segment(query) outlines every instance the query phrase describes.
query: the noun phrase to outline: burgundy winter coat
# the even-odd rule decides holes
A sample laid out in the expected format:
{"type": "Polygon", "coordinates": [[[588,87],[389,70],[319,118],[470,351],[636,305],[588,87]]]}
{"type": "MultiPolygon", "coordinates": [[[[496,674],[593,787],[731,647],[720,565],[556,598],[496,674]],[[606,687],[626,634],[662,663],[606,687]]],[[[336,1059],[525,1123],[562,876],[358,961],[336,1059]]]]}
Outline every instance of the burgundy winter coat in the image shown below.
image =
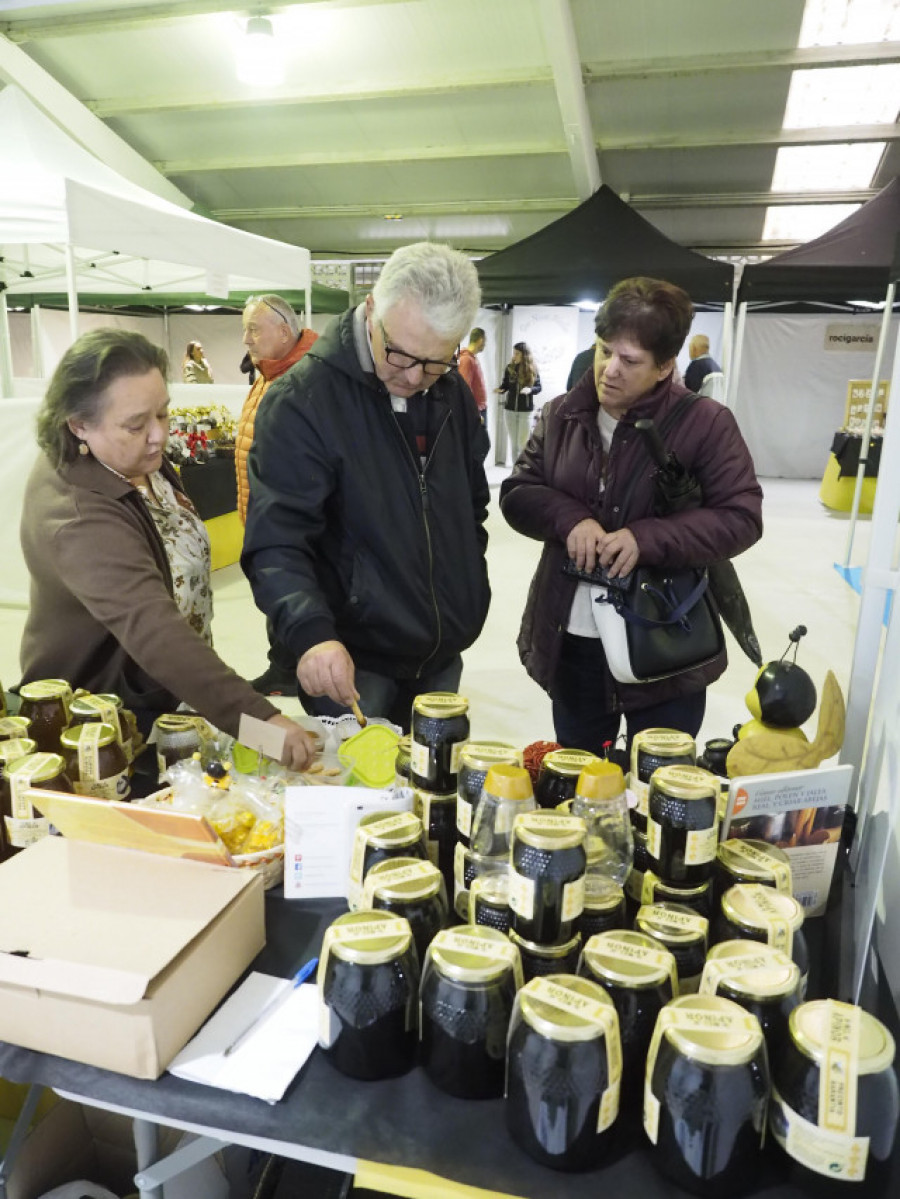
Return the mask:
{"type": "MultiPolygon", "coordinates": [[[[516,531],[546,543],[529,592],[518,641],[521,660],[530,676],[550,693],[577,582],[562,573],[568,534],[578,522],[591,516],[610,532],[626,524],[636,538],[641,563],[672,567],[699,566],[735,556],[753,545],[762,534],[762,494],[751,458],[732,413],[716,401],[701,397],[688,406],[665,437],[666,446],[700,480],[704,507],[659,518],[653,515],[655,468],[634,423],[648,416],[658,425],[687,390],[668,377],[627,412],[617,424],[606,466],[606,485],[600,493],[604,454],[597,420],[599,405],[593,376],[587,373],[569,392],[544,405],[536,429],[500,492],[501,513],[516,531]],[[634,471],[638,474],[624,523],[619,507],[634,471]]],[[[612,710],[634,710],[703,689],[723,673],[728,661],[724,652],[700,669],[657,682],[629,686],[607,679],[612,710]]]]}

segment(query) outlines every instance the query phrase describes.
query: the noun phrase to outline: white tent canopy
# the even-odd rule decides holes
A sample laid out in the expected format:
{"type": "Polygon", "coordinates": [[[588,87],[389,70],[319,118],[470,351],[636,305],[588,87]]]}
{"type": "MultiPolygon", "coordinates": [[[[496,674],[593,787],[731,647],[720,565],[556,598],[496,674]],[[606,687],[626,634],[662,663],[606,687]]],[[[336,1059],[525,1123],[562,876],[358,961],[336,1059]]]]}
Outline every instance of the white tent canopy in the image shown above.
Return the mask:
{"type": "Polygon", "coordinates": [[[0,92],[0,237],[0,277],[10,298],[17,293],[67,291],[73,308],[77,291],[120,293],[131,290],[200,291],[214,298],[226,298],[230,292],[286,288],[306,291],[308,310],[311,284],[310,256],[308,250],[228,227],[183,209],[126,180],[92,155],[60,129],[14,85],[0,92]]]}

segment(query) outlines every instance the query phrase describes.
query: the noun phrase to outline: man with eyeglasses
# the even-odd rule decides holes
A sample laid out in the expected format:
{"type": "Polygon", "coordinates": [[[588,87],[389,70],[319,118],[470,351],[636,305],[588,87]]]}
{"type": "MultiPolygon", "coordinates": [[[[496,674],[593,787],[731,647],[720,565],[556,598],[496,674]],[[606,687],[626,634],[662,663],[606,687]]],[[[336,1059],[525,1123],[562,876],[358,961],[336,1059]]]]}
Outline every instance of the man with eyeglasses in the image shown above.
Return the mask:
{"type": "Polygon", "coordinates": [[[457,691],[462,671],[461,652],[475,641],[484,623],[490,598],[485,559],[488,488],[483,466],[483,432],[475,405],[456,369],[456,351],[481,302],[476,270],[464,255],[437,243],[416,243],[393,253],[366,301],[336,320],[301,362],[273,384],[259,417],[249,461],[250,500],[242,563],[258,603],[295,659],[300,699],[310,714],[341,715],[357,700],[365,716],[383,716],[408,729],[412,698],[425,691],[457,691]]]}
{"type": "MultiPolygon", "coordinates": [[[[263,294],[247,299],[242,318],[243,340],[257,375],[243,406],[238,423],[235,445],[235,459],[238,511],[241,521],[245,524],[249,491],[247,476],[247,459],[254,437],[254,428],[258,409],[272,382],[279,378],[302,358],[319,336],[311,329],[301,328],[291,305],[281,295],[263,294]]],[[[263,695],[293,695],[296,686],[295,663],[290,652],[274,638],[271,622],[266,621],[269,640],[269,665],[263,674],[252,680],[252,686],[263,695]]]]}

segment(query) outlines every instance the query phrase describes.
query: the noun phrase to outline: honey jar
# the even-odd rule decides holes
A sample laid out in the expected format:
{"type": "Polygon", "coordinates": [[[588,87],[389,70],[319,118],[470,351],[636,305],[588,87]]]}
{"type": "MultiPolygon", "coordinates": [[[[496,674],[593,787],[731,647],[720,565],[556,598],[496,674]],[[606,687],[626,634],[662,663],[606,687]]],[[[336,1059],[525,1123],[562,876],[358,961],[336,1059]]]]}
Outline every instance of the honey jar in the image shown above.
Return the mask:
{"type": "Polygon", "coordinates": [[[580,818],[542,810],[517,815],[513,828],[510,862],[510,890],[511,926],[524,940],[544,944],[558,944],[571,939],[574,925],[584,906],[584,883],[586,868],[586,826],[580,818]]]}
{"type": "Polygon", "coordinates": [[[125,709],[120,698],[112,693],[74,695],[70,705],[70,722],[74,725],[92,722],[99,722],[108,724],[115,730],[117,742],[122,748],[129,765],[134,758],[134,736],[137,730],[136,722],[133,713],[125,709]]]}
{"type": "Polygon", "coordinates": [[[706,918],[682,905],[658,902],[640,907],[635,920],[635,929],[657,941],[672,953],[677,965],[679,995],[698,991],[706,956],[709,924],[706,918]]]}
{"type": "Polygon", "coordinates": [[[769,1060],[773,1065],[782,1052],[787,1035],[790,1012],[800,1003],[800,973],[798,967],[786,954],[767,945],[752,945],[740,939],[720,943],[709,948],[699,989],[701,994],[719,994],[739,1004],[757,1017],[767,1044],[769,1060]]]}
{"type": "Polygon", "coordinates": [[[694,740],[690,735],[676,730],[661,728],[652,728],[637,732],[632,740],[630,764],[629,788],[636,797],[638,805],[629,811],[635,828],[647,832],[649,785],[653,773],[661,767],[678,764],[691,765],[696,764],[696,748],[694,740]]]}
{"type": "Polygon", "coordinates": [[[535,798],[539,807],[549,809],[555,808],[564,801],[573,799],[576,793],[579,775],[586,766],[599,760],[590,752],[577,749],[559,749],[548,752],[542,759],[535,792],[535,798]]]}
{"type": "Polygon", "coordinates": [[[488,772],[492,766],[506,764],[522,767],[523,754],[511,745],[500,742],[470,742],[461,750],[457,787],[456,825],[459,839],[466,845],[470,843],[473,817],[482,793],[488,772]]]}
{"type": "Polygon", "coordinates": [[[715,924],[715,941],[721,941],[736,938],[762,942],[781,950],[794,960],[800,971],[800,999],[805,998],[809,971],[809,952],[802,926],[804,918],[802,906],[793,896],[780,893],[767,886],[756,884],[736,884],[722,895],[720,912],[715,924]]]}
{"type": "Polygon", "coordinates": [[[39,752],[58,753],[60,732],[69,724],[69,707],[72,697],[72,689],[66,681],[57,679],[45,679],[23,684],[20,688],[20,705],[19,714],[30,720],[29,735],[36,743],[39,752]]]}
{"type": "Polygon", "coordinates": [[[35,752],[10,762],[5,773],[8,790],[4,794],[3,812],[8,852],[17,853],[49,834],[51,822],[34,808],[26,793],[31,787],[73,794],[74,789],[65,772],[65,762],[60,754],[35,752]]]}
{"type": "Polygon", "coordinates": [[[378,863],[386,859],[409,857],[428,860],[421,822],[412,812],[371,812],[362,817],[355,832],[350,863],[348,895],[348,904],[352,911],[361,905],[362,887],[369,870],[378,863]]]}
{"type": "Polygon", "coordinates": [[[366,909],[383,910],[405,918],[410,924],[419,962],[424,961],[425,951],[436,933],[447,924],[449,917],[448,901],[444,879],[437,867],[430,862],[411,857],[398,857],[385,859],[371,867],[367,873],[363,889],[362,907],[366,909]]]}
{"type": "Polygon", "coordinates": [[[431,692],[417,696],[413,701],[411,725],[410,760],[410,779],[413,786],[439,794],[456,793],[462,751],[469,738],[468,699],[452,692],[431,692]]]}
{"type": "Polygon", "coordinates": [[[113,725],[92,721],[73,725],[61,732],[60,744],[65,763],[66,773],[73,783],[76,793],[119,802],[127,799],[130,793],[127,758],[113,725]]]}
{"type": "Polygon", "coordinates": [[[698,768],[685,765],[660,767],[651,777],[648,797],[647,842],[651,868],[663,881],[682,886],[696,886],[712,878],[717,849],[719,784],[715,776],[698,768]]]}

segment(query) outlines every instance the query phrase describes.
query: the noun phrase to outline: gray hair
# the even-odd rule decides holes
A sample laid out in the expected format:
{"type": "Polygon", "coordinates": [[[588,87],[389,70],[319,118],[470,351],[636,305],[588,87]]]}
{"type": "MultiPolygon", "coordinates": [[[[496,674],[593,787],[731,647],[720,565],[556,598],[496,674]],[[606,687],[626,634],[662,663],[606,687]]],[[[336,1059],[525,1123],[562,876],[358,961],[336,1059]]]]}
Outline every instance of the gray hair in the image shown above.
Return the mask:
{"type": "Polygon", "coordinates": [[[480,304],[481,292],[476,269],[465,255],[444,244],[428,242],[420,242],[398,248],[386,262],[372,292],[376,310],[382,318],[393,306],[404,300],[411,300],[418,304],[426,322],[437,335],[458,342],[470,327],[480,304]]]}
{"type": "Polygon", "coordinates": [[[67,349],[53,373],[37,417],[37,442],[55,467],[77,459],[79,441],[67,425],[72,418],[90,425],[94,425],[101,415],[103,393],[119,377],[143,376],[155,368],[166,378],[169,363],[165,351],[136,331],[104,327],[84,334],[67,349]]]}
{"type": "Polygon", "coordinates": [[[244,312],[251,307],[261,305],[272,310],[287,323],[295,338],[300,337],[300,331],[298,319],[290,303],[282,297],[274,293],[267,293],[248,297],[244,307],[244,312]]]}

